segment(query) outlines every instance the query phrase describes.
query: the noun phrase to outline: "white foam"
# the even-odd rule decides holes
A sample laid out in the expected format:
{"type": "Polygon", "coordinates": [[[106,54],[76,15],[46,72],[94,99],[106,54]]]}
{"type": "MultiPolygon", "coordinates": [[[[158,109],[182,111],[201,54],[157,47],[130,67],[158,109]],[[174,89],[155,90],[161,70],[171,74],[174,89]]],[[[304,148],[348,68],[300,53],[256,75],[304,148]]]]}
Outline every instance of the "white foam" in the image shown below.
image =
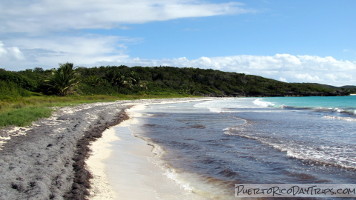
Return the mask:
{"type": "Polygon", "coordinates": [[[328,119],[341,120],[353,122],[356,122],[356,118],[348,117],[333,116],[323,116],[323,118],[328,119]]]}
{"type": "Polygon", "coordinates": [[[256,105],[255,101],[258,99],[253,100],[253,98],[224,98],[222,99],[218,99],[210,101],[195,104],[194,107],[199,108],[205,108],[210,110],[210,112],[219,113],[227,113],[242,112],[237,109],[241,108],[245,109],[248,108],[260,108],[264,106],[258,105],[258,100],[256,105]]]}
{"type": "Polygon", "coordinates": [[[271,103],[273,102],[264,101],[260,99],[257,99],[253,101],[254,104],[260,107],[272,107],[276,104],[271,103]]]}
{"type": "Polygon", "coordinates": [[[256,140],[262,143],[270,146],[276,149],[286,153],[287,156],[302,160],[306,160],[333,165],[337,165],[341,167],[348,168],[356,169],[356,158],[353,156],[348,156],[347,152],[353,152],[353,150],[346,147],[332,147],[320,146],[316,147],[312,146],[308,146],[303,144],[299,144],[296,142],[279,141],[275,138],[271,137],[271,138],[255,136],[253,135],[244,134],[243,131],[235,132],[230,131],[236,129],[230,129],[232,130],[227,129],[224,134],[232,135],[236,135],[251,139],[256,140]]]}

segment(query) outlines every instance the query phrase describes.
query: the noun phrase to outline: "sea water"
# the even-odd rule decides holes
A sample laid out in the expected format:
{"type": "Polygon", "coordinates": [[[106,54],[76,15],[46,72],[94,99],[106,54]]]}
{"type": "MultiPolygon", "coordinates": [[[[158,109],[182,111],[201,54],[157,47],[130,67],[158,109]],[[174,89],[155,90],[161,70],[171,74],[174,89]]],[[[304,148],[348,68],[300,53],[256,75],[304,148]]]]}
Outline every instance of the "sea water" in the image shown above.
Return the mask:
{"type": "Polygon", "coordinates": [[[207,101],[148,105],[139,118],[140,124],[132,128],[133,134],[154,146],[156,156],[162,161],[161,166],[164,170],[167,177],[173,180],[184,189],[207,199],[234,199],[234,184],[356,184],[356,96],[345,97],[292,97],[258,98],[224,98],[207,101]]]}

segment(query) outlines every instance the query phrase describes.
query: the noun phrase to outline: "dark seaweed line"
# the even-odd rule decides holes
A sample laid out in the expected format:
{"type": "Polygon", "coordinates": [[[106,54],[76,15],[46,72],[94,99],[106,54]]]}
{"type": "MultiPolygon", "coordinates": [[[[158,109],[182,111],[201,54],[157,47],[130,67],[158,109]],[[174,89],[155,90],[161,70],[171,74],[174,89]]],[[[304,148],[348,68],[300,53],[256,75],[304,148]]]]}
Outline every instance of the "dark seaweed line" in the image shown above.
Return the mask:
{"type": "Polygon", "coordinates": [[[63,198],[70,200],[87,200],[89,195],[89,190],[91,187],[90,180],[93,176],[89,171],[86,166],[85,161],[89,156],[91,151],[89,147],[90,143],[95,141],[99,138],[102,137],[102,133],[108,128],[116,125],[129,118],[124,109],[124,110],[120,111],[117,115],[112,121],[103,123],[98,123],[91,129],[85,132],[83,137],[77,142],[75,155],[73,159],[74,180],[70,192],[69,190],[63,198]]]}

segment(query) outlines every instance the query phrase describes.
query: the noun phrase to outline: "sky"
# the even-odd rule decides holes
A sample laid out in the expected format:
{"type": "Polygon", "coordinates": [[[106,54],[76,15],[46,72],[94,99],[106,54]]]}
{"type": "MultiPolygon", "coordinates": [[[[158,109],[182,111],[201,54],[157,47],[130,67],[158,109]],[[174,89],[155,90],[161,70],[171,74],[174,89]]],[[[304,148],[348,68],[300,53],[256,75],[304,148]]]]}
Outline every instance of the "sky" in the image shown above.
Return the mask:
{"type": "Polygon", "coordinates": [[[258,75],[286,82],[309,82],[327,84],[338,86],[347,85],[356,85],[356,0],[350,0],[149,0],[30,0],[0,0],[0,68],[15,71],[40,67],[47,69],[57,67],[61,63],[72,62],[76,66],[88,67],[114,65],[143,66],[169,66],[202,68],[258,75]]]}

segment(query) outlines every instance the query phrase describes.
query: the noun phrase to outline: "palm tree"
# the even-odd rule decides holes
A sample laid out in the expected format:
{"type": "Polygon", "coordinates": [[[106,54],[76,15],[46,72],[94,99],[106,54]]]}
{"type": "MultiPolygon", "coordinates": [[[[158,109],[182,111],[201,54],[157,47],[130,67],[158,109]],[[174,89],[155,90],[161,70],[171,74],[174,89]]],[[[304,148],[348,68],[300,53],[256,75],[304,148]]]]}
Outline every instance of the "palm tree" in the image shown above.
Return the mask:
{"type": "Polygon", "coordinates": [[[57,70],[53,71],[51,79],[48,81],[51,89],[52,89],[54,93],[61,96],[65,96],[73,92],[74,87],[78,84],[78,82],[77,75],[75,71],[72,63],[66,63],[64,64],[60,64],[60,66],[57,70]]]}

